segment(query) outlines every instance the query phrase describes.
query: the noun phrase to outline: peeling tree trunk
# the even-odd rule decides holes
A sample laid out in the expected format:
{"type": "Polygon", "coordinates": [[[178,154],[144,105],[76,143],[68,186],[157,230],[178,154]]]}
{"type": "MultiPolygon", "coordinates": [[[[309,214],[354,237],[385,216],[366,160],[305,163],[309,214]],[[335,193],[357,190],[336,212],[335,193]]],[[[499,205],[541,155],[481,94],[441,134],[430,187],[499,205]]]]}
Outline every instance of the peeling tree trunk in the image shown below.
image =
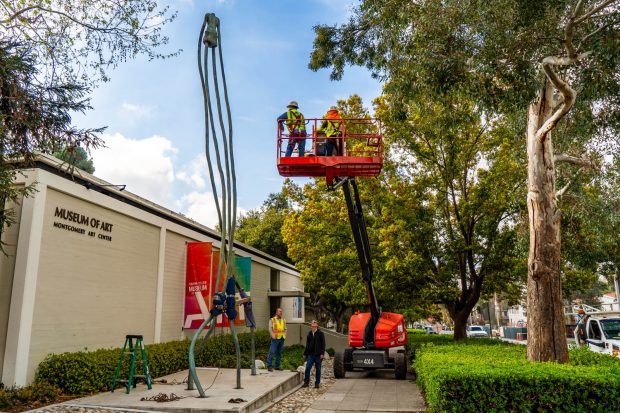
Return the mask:
{"type": "Polygon", "coordinates": [[[527,297],[528,313],[527,326],[528,330],[527,357],[533,361],[556,361],[563,363],[568,362],[568,350],[563,309],[560,268],[560,211],[557,204],[555,185],[555,171],[552,140],[550,133],[537,137],[537,132],[553,112],[553,88],[550,82],[546,80],[546,87],[541,91],[538,99],[529,107],[527,136],[528,170],[528,202],[530,241],[528,264],[528,293],[527,297]]]}

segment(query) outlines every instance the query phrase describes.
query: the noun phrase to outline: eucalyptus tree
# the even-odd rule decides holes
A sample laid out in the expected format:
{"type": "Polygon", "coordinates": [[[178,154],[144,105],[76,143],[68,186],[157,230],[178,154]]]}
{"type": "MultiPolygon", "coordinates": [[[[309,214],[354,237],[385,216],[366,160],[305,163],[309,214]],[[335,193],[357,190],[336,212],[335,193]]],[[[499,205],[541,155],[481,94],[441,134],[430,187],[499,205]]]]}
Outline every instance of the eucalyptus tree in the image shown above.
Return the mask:
{"type": "Polygon", "coordinates": [[[528,266],[528,359],[541,361],[554,360],[565,362],[568,357],[563,311],[560,271],[560,210],[558,202],[571,188],[570,178],[560,189],[556,189],[556,164],[562,163],[573,169],[592,167],[597,148],[588,144],[592,138],[615,139],[619,126],[620,89],[618,75],[620,41],[617,35],[620,23],[619,0],[450,0],[446,1],[362,0],[352,13],[348,23],[338,26],[318,26],[309,68],[332,67],[331,79],[340,79],[347,64],[364,65],[377,77],[389,80],[386,90],[392,97],[391,111],[397,115],[406,102],[425,96],[441,97],[456,92],[469,96],[488,118],[528,112],[523,118],[524,133],[527,139],[528,179],[527,203],[529,212],[530,246],[528,266]],[[552,134],[562,122],[584,134],[564,133],[553,143],[552,134]],[[556,147],[567,147],[569,152],[557,152],[556,147]]]}

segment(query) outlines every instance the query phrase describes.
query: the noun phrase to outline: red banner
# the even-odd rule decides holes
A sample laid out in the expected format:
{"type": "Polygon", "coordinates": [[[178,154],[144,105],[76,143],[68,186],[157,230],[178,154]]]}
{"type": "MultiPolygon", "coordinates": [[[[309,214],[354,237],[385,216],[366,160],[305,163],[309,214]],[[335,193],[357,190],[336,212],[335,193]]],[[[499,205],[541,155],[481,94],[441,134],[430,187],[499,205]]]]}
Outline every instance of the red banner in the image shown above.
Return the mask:
{"type": "Polygon", "coordinates": [[[209,242],[193,242],[187,244],[186,286],[185,290],[184,329],[198,329],[208,315],[212,297],[211,279],[212,257],[212,244],[209,242]]]}

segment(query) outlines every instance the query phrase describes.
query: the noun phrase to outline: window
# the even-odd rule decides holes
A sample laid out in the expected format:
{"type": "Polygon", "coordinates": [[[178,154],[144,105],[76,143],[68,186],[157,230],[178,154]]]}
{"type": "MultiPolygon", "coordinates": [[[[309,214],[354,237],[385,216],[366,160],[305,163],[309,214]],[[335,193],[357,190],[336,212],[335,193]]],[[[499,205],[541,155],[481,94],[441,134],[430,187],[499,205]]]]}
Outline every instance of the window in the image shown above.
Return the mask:
{"type": "Polygon", "coordinates": [[[280,289],[280,271],[272,268],[270,274],[270,290],[273,291],[279,291],[280,289]]]}
{"type": "Polygon", "coordinates": [[[620,319],[606,319],[601,321],[601,326],[604,333],[606,337],[612,339],[616,339],[620,338],[620,319]]]}
{"type": "Polygon", "coordinates": [[[591,339],[597,340],[601,340],[601,330],[598,321],[594,320],[590,320],[588,331],[588,337],[591,339]]]}

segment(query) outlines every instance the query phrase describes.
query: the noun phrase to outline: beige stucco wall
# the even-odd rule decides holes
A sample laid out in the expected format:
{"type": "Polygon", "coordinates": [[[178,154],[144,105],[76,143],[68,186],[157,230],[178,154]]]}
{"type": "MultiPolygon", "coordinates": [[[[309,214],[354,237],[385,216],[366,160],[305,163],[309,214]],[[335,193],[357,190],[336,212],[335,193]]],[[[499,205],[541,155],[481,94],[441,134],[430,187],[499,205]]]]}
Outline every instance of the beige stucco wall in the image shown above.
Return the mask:
{"type": "Polygon", "coordinates": [[[264,265],[256,262],[252,262],[252,280],[251,291],[253,312],[254,312],[257,329],[265,329],[267,328],[270,315],[269,297],[268,299],[267,294],[270,282],[270,267],[264,265]]]}
{"type": "Polygon", "coordinates": [[[196,241],[171,231],[166,231],[165,248],[165,255],[163,293],[163,300],[161,334],[161,341],[164,342],[173,340],[177,340],[183,337],[183,331],[182,331],[184,312],[186,257],[187,250],[186,243],[196,241]]]}
{"type": "Polygon", "coordinates": [[[17,202],[8,201],[4,207],[8,209],[13,209],[14,214],[15,223],[9,227],[5,227],[1,237],[4,244],[4,253],[0,252],[0,377],[2,377],[3,366],[8,328],[9,314],[13,282],[13,278],[15,263],[15,256],[17,247],[21,214],[21,199],[17,202]]]}
{"type": "Polygon", "coordinates": [[[121,346],[126,334],[143,334],[147,343],[153,342],[156,299],[157,271],[159,251],[159,228],[96,205],[48,188],[44,214],[38,280],[36,293],[29,360],[29,380],[39,362],[49,353],[121,346]],[[95,229],[88,225],[78,224],[55,216],[56,208],[64,208],[113,225],[110,232],[95,229]],[[54,227],[54,221],[85,229],[85,235],[54,227]],[[98,238],[100,234],[111,237],[111,241],[98,238]],[[95,236],[87,235],[93,229],[95,236]]]}

